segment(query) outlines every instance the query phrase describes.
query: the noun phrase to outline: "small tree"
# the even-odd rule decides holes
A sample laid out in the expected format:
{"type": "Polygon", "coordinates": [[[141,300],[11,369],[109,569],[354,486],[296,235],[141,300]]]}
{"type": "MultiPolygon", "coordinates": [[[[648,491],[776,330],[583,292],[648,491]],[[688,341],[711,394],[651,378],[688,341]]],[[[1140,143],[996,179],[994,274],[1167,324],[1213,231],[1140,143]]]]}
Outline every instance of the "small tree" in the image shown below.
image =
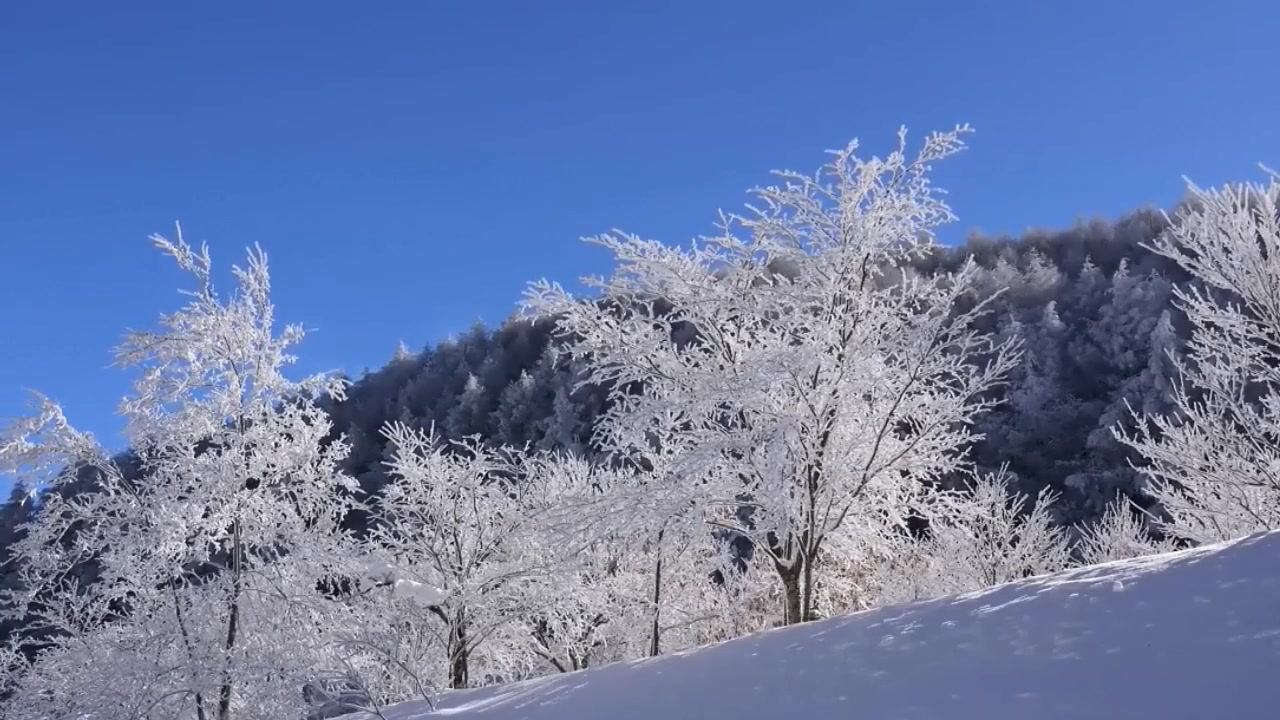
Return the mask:
{"type": "Polygon", "coordinates": [[[1206,190],[1190,185],[1190,197],[1167,232],[1150,246],[1151,251],[1173,260],[1195,278],[1196,284],[1175,289],[1176,302],[1193,326],[1185,357],[1176,361],[1179,378],[1173,390],[1173,414],[1139,416],[1137,429],[1116,428],[1116,437],[1142,455],[1140,470],[1151,480],[1151,492],[1169,518],[1164,526],[1169,534],[1195,542],[1213,542],[1280,527],[1280,292],[1280,208],[1280,184],[1274,175],[1268,185],[1250,184],[1206,190]]]}
{"type": "Polygon", "coordinates": [[[293,382],[283,375],[303,331],[293,325],[276,335],[266,256],[259,250],[250,254],[247,268],[234,268],[238,291],[225,302],[214,292],[208,251],[195,252],[179,238],[176,243],[157,237],[154,242],[199,282],[186,308],[162,318],[158,332],[129,332],[116,358],[139,373],[133,392],[120,406],[141,471],[139,480],[129,480],[88,435],[72,430],[57,405],[41,398],[36,415],[15,424],[0,446],[0,460],[29,484],[50,487],[28,534],[12,551],[23,568],[25,590],[20,605],[49,635],[9,702],[8,710],[21,717],[171,717],[175,718],[292,717],[301,712],[301,688],[309,676],[331,659],[328,632],[345,614],[318,591],[328,577],[348,571],[349,548],[338,526],[355,485],[337,469],[346,444],[328,441],[330,422],[314,400],[321,394],[341,396],[342,385],[324,376],[293,382]],[[96,484],[88,491],[64,496],[58,488],[76,481],[83,466],[97,470],[96,484]]]}
{"type": "Polygon", "coordinates": [[[681,484],[708,524],[746,539],[769,559],[782,588],[784,622],[794,623],[812,617],[819,564],[827,538],[845,524],[878,514],[899,521],[922,487],[966,467],[963,448],[977,437],[970,421],[993,402],[990,394],[1016,360],[1016,349],[974,328],[986,305],[968,299],[975,271],[971,262],[955,274],[924,277],[910,270],[911,261],[933,250],[931,229],[953,217],[927,181],[928,165],[959,151],[966,128],[930,136],[914,160],[907,156],[903,132],[898,149],[885,159],[860,160],[852,143],[815,177],[781,172],[785,185],[761,189],[750,217],[723,217],[721,234],[681,250],[617,233],[592,240],[614,252],[618,265],[612,278],[587,281],[603,295],[597,302],[581,302],[556,285],[542,282],[529,291],[533,310],[559,317],[559,329],[571,352],[591,364],[586,379],[613,388],[614,407],[602,420],[602,444],[622,453],[649,451],[648,432],[665,422],[681,437],[680,469],[668,477],[681,484]]]}
{"type": "Polygon", "coordinates": [[[1007,472],[1002,468],[998,473],[980,475],[971,486],[969,493],[955,503],[949,514],[932,525],[926,546],[935,587],[933,595],[941,595],[972,591],[1028,577],[1058,571],[1068,566],[1069,548],[1065,532],[1054,524],[1050,509],[1057,496],[1045,490],[1033,501],[1024,494],[1013,492],[1007,472]]]}
{"type": "Polygon", "coordinates": [[[535,456],[529,470],[546,489],[547,507],[538,510],[540,518],[529,538],[528,564],[545,570],[526,587],[531,595],[527,613],[519,619],[516,642],[542,666],[533,670],[567,672],[635,655],[633,638],[646,621],[644,586],[647,574],[638,540],[643,536],[627,520],[631,515],[623,496],[629,475],[569,454],[535,456]]]}
{"type": "Polygon", "coordinates": [[[530,472],[531,460],[522,449],[486,447],[477,437],[447,443],[435,435],[395,422],[384,431],[395,450],[388,464],[392,481],[378,501],[373,541],[388,554],[401,580],[434,589],[431,599],[418,598],[415,622],[418,628],[433,627],[447,663],[447,685],[453,689],[470,686],[477,654],[483,647],[482,663],[489,674],[500,674],[510,648],[502,644],[485,645],[507,625],[529,613],[530,585],[545,569],[531,551],[531,539],[538,530],[539,514],[548,507],[547,485],[539,474],[530,472]]]}
{"type": "Polygon", "coordinates": [[[1089,565],[1128,559],[1175,550],[1175,544],[1165,539],[1156,539],[1152,537],[1146,524],[1140,518],[1147,514],[1123,496],[1118,496],[1108,507],[1101,519],[1091,525],[1082,529],[1076,551],[1082,564],[1089,565]]]}
{"type": "Polygon", "coordinates": [[[873,556],[872,574],[874,606],[888,606],[931,599],[945,592],[944,585],[938,579],[939,566],[932,554],[933,549],[929,543],[902,533],[885,550],[873,556]]]}

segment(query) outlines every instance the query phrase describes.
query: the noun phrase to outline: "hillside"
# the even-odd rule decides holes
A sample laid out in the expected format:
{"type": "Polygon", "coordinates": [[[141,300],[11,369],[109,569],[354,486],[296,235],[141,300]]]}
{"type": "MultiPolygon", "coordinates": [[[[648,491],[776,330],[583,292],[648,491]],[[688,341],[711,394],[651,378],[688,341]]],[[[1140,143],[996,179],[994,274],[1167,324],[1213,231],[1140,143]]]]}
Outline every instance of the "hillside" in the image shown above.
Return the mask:
{"type": "Polygon", "coordinates": [[[990,720],[1036,718],[1141,718],[1186,719],[1271,717],[1280,703],[1280,688],[1273,676],[1280,659],[1280,531],[1197,549],[1071,571],[996,587],[983,592],[873,611],[762,633],[656,660],[621,664],[513,685],[446,694],[434,712],[419,702],[390,708],[387,720],[421,720],[438,717],[493,720],[672,720],[721,717],[748,720],[843,718],[947,718],[951,720],[990,720]]]}
{"type": "MultiPolygon", "coordinates": [[[[1127,418],[1127,408],[1163,412],[1170,370],[1165,352],[1182,348],[1188,330],[1170,303],[1172,288],[1186,279],[1177,267],[1143,248],[1167,226],[1158,213],[1141,209],[1112,222],[1095,221],[1056,231],[1031,231],[1018,238],[971,236],[966,243],[919,260],[923,271],[951,270],[971,254],[981,267],[980,297],[1000,292],[992,307],[992,330],[1020,333],[1026,342],[1027,360],[1008,381],[1008,402],[980,418],[977,425],[986,437],[974,447],[974,460],[987,471],[1007,465],[1024,493],[1033,496],[1047,488],[1061,495],[1053,510],[1062,526],[1095,522],[1119,491],[1150,508],[1130,461],[1138,459],[1114,440],[1109,428],[1127,418]]],[[[609,406],[606,388],[579,385],[582,365],[556,353],[552,321],[513,320],[491,330],[478,326],[452,340],[413,350],[402,347],[384,367],[353,376],[344,401],[325,403],[336,433],[345,435],[352,447],[343,467],[375,498],[389,481],[386,459],[392,451],[382,431],[388,421],[400,420],[454,439],[475,435],[494,445],[520,446],[592,457],[591,435],[609,406]]],[[[5,559],[32,511],[25,488],[16,487],[0,511],[0,561],[5,559]]],[[[20,587],[18,565],[0,564],[0,588],[20,587]]],[[[86,473],[81,484],[59,490],[70,496],[94,487],[93,475],[86,473]]],[[[363,533],[368,519],[357,510],[347,518],[348,527],[363,533]]],[[[0,618],[0,642],[8,639],[18,625],[10,618],[0,618]]],[[[137,474],[135,459],[127,452],[119,458],[125,474],[137,474]]]]}

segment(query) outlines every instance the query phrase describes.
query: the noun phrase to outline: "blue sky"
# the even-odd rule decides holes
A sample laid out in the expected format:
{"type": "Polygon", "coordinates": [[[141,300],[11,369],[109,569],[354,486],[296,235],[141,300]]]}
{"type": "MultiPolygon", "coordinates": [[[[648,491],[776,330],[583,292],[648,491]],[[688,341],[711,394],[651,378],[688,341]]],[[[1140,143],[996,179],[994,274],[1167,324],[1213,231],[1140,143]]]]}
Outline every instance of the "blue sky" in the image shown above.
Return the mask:
{"type": "Polygon", "coordinates": [[[499,322],[513,310],[527,281],[545,276],[566,281],[607,268],[608,258],[577,238],[617,227],[674,243],[708,231],[717,208],[737,208],[773,168],[814,169],[826,150],[857,136],[874,152],[888,148],[900,123],[919,133],[968,121],[977,128],[970,151],[938,169],[961,221],[950,231],[1014,232],[1176,200],[1184,173],[1204,184],[1256,177],[1255,162],[1280,163],[1272,74],[1280,62],[1280,7],[1258,0],[1224,3],[1143,0],[1062,2],[594,2],[168,3],[13,3],[0,21],[0,285],[4,340],[0,347],[0,417],[20,412],[29,386],[63,401],[72,419],[118,446],[113,410],[128,377],[107,367],[119,334],[179,305],[182,278],[145,240],[180,219],[189,240],[209,242],[224,268],[257,241],[271,254],[281,317],[317,329],[301,348],[304,369],[380,367],[402,339],[415,348],[465,330],[473,321],[499,322]]]}

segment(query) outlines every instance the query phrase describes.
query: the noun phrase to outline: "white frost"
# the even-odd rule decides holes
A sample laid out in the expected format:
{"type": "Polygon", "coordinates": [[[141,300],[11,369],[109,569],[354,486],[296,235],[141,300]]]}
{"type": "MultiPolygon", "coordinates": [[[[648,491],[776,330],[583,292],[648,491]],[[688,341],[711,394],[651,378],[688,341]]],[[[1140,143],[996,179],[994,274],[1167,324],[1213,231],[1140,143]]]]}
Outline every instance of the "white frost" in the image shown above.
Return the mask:
{"type": "Polygon", "coordinates": [[[1280,599],[1280,531],[1213,546],[1080,569],[1003,585],[981,592],[855,614],[752,635],[656,660],[618,664],[506,686],[443,694],[434,712],[419,702],[390,707],[387,720],[428,720],[435,717],[494,720],[676,720],[719,717],[746,720],[830,718],[946,718],[950,720],[1002,720],[1088,718],[1191,718],[1271,716],[1280,700],[1280,686],[1268,680],[1268,670],[1280,663],[1280,635],[1274,632],[1280,599]]]}
{"type": "Polygon", "coordinates": [[[438,605],[447,597],[445,592],[430,585],[407,579],[398,579],[394,581],[393,590],[397,596],[405,597],[413,600],[420,605],[426,607],[438,605]]]}

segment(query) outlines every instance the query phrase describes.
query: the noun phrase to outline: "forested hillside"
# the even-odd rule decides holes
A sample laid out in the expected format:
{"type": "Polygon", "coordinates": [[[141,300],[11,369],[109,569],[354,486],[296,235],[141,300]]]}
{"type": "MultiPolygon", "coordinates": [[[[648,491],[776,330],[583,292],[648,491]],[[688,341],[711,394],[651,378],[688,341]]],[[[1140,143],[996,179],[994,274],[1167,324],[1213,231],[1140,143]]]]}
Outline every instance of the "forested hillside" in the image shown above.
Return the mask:
{"type": "MultiPolygon", "coordinates": [[[[1186,278],[1175,265],[1143,248],[1167,225],[1161,213],[1145,209],[1114,222],[1095,221],[1058,232],[1036,231],[1015,239],[977,236],[919,262],[923,270],[953,269],[972,253],[981,267],[979,287],[983,297],[999,293],[988,321],[999,333],[1020,335],[1026,342],[1026,359],[1009,383],[1005,404],[981,419],[985,439],[974,452],[989,470],[1007,462],[1026,492],[1050,488],[1063,492],[1062,522],[1072,523],[1097,517],[1118,492],[1138,493],[1129,455],[1112,438],[1108,428],[1126,417],[1126,402],[1138,410],[1161,410],[1170,370],[1166,355],[1187,331],[1170,304],[1172,286],[1186,278]]],[[[455,438],[478,435],[494,444],[523,445],[590,455],[593,423],[606,406],[606,392],[594,386],[581,387],[573,361],[557,354],[550,321],[514,320],[494,330],[477,327],[457,339],[437,344],[415,353],[402,347],[385,367],[356,378],[346,400],[330,408],[337,428],[344,429],[353,445],[348,468],[368,491],[386,483],[384,423],[399,420],[455,438]]]]}
{"type": "MultiPolygon", "coordinates": [[[[1108,428],[1128,417],[1127,404],[1139,411],[1165,411],[1171,370],[1167,352],[1177,350],[1186,329],[1170,302],[1173,285],[1187,279],[1179,267],[1143,248],[1168,225],[1162,213],[1143,209],[1113,222],[1097,220],[1060,231],[1032,231],[1018,238],[977,236],[916,262],[924,271],[950,270],[972,254],[980,266],[979,297],[998,295],[988,320],[991,330],[1025,339],[1025,359],[1011,377],[1002,405],[978,419],[985,438],[972,450],[982,469],[995,470],[1006,463],[1020,491],[1033,496],[1048,488],[1062,496],[1052,509],[1057,521],[1067,527],[1097,520],[1118,492],[1149,506],[1130,462],[1135,457],[1116,441],[1108,428]]],[[[493,446],[523,446],[593,457],[592,429],[608,403],[606,389],[581,383],[580,367],[558,350],[551,321],[514,318],[496,329],[475,326],[461,336],[415,352],[402,346],[384,367],[355,376],[344,400],[325,404],[337,432],[344,433],[351,446],[345,468],[373,496],[388,482],[389,443],[381,429],[394,420],[453,439],[477,436],[493,446]]],[[[31,502],[22,488],[15,488],[0,512],[0,552],[5,552],[20,522],[30,517],[31,502]]],[[[363,531],[364,514],[356,510],[347,519],[348,526],[363,531]]],[[[17,582],[16,568],[7,566],[2,583],[10,588],[17,582]]]]}
{"type": "Polygon", "coordinates": [[[773,628],[924,599],[968,593],[1058,571],[1236,538],[1280,526],[1274,452],[1280,183],[1192,192],[1172,221],[1154,211],[1016,239],[971,238],[960,247],[938,247],[932,230],[955,218],[927,177],[933,163],[962,150],[968,126],[927,136],[912,158],[903,132],[889,157],[861,160],[851,142],[814,176],[781,172],[782,184],[757,189],[746,215],[721,216],[720,234],[678,247],[615,232],[588,240],[614,253],[614,274],[585,281],[590,293],[576,296],[548,279],[528,286],[524,317],[413,353],[403,346],[385,367],[357,378],[289,373],[303,327],[278,323],[265,252],[251,250],[230,296],[214,291],[209,250],[155,235],[152,242],[195,282],[183,309],[162,315],[156,330],[127,332],[114,357],[138,374],[120,409],[131,449],[113,457],[43,395],[0,435],[0,471],[20,476],[36,496],[14,495],[0,513],[5,568],[0,717],[272,718],[333,716],[341,706],[372,711],[413,698],[431,705],[440,694],[687,650],[773,628]]]}

